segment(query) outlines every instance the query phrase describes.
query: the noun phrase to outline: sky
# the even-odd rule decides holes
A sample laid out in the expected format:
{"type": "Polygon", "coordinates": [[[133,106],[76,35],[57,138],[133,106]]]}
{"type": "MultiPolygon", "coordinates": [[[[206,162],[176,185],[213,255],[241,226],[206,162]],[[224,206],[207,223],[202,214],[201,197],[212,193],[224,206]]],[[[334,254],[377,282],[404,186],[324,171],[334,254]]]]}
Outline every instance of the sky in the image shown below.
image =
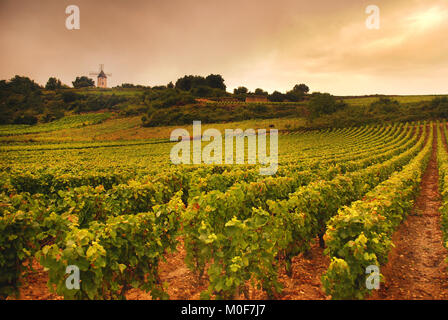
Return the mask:
{"type": "Polygon", "coordinates": [[[15,74],[27,76],[44,85],[52,75],[68,85],[77,77],[99,69],[99,64],[104,64],[105,72],[113,74],[108,79],[108,86],[130,83],[153,86],[164,84],[190,74],[197,75],[222,74],[229,92],[239,86],[245,86],[251,90],[261,88],[270,92],[276,90],[284,92],[299,83],[306,83],[312,91],[327,92],[337,95],[390,94],[448,94],[448,0],[204,0],[42,0],[38,1],[12,0],[0,0],[0,79],[11,79],[15,74]],[[78,5],[80,12],[80,30],[66,29],[66,8],[70,5],[78,5]],[[368,29],[365,22],[371,15],[365,11],[370,4],[379,7],[379,29],[368,29]]]}

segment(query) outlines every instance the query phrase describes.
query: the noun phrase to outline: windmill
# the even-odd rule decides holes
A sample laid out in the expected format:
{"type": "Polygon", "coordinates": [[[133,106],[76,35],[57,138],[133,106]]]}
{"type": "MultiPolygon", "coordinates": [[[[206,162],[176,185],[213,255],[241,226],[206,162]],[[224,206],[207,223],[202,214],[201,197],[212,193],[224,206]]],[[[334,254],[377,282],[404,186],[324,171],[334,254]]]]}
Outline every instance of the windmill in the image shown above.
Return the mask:
{"type": "Polygon", "coordinates": [[[102,88],[106,88],[107,86],[107,76],[112,76],[112,74],[106,74],[103,69],[104,69],[104,65],[100,63],[100,67],[99,72],[90,72],[89,75],[92,75],[97,76],[97,87],[102,88]]]}

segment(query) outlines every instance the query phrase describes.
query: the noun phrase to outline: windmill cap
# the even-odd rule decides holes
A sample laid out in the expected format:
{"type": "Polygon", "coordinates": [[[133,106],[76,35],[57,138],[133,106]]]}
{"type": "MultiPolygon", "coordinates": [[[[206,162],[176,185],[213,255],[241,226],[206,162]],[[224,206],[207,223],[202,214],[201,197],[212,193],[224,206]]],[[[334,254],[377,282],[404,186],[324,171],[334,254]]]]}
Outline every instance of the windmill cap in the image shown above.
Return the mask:
{"type": "Polygon", "coordinates": [[[98,78],[107,78],[107,77],[103,70],[102,69],[98,75],[98,78]]]}

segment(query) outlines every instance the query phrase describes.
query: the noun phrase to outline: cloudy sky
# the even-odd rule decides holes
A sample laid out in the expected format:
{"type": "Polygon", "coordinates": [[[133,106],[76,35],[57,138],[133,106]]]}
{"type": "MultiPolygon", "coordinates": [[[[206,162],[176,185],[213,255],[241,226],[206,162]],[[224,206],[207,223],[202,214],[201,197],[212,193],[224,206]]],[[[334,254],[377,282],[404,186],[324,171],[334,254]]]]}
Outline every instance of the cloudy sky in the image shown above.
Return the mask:
{"type": "Polygon", "coordinates": [[[274,90],[285,91],[297,83],[306,83],[314,91],[328,92],[339,95],[374,94],[419,94],[448,93],[448,0],[206,0],[42,0],[38,1],[0,0],[0,79],[8,79],[16,74],[29,76],[44,85],[50,75],[60,78],[64,83],[71,84],[75,77],[97,70],[100,63],[105,64],[105,71],[110,72],[109,87],[126,82],[147,85],[165,84],[187,74],[204,75],[220,73],[224,78],[229,91],[242,84],[252,90],[260,87],[270,92],[274,90]],[[73,4],[80,8],[80,30],[67,30],[65,8],[73,4]],[[365,22],[369,15],[365,13],[367,5],[377,5],[380,10],[380,30],[367,29],[365,22]]]}

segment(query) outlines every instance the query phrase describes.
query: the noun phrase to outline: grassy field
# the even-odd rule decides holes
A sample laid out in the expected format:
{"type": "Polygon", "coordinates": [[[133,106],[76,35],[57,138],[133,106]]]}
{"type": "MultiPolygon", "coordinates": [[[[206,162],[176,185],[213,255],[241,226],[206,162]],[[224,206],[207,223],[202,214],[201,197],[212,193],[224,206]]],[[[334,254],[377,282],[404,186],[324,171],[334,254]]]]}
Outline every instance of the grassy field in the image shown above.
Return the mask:
{"type": "MultiPolygon", "coordinates": [[[[425,102],[430,101],[436,97],[443,97],[447,95],[418,95],[400,96],[394,95],[392,96],[384,96],[398,101],[399,103],[404,104],[412,103],[425,102]]],[[[373,102],[379,99],[379,97],[356,97],[350,98],[344,98],[343,100],[350,105],[357,106],[364,106],[369,105],[373,102]]]]}

